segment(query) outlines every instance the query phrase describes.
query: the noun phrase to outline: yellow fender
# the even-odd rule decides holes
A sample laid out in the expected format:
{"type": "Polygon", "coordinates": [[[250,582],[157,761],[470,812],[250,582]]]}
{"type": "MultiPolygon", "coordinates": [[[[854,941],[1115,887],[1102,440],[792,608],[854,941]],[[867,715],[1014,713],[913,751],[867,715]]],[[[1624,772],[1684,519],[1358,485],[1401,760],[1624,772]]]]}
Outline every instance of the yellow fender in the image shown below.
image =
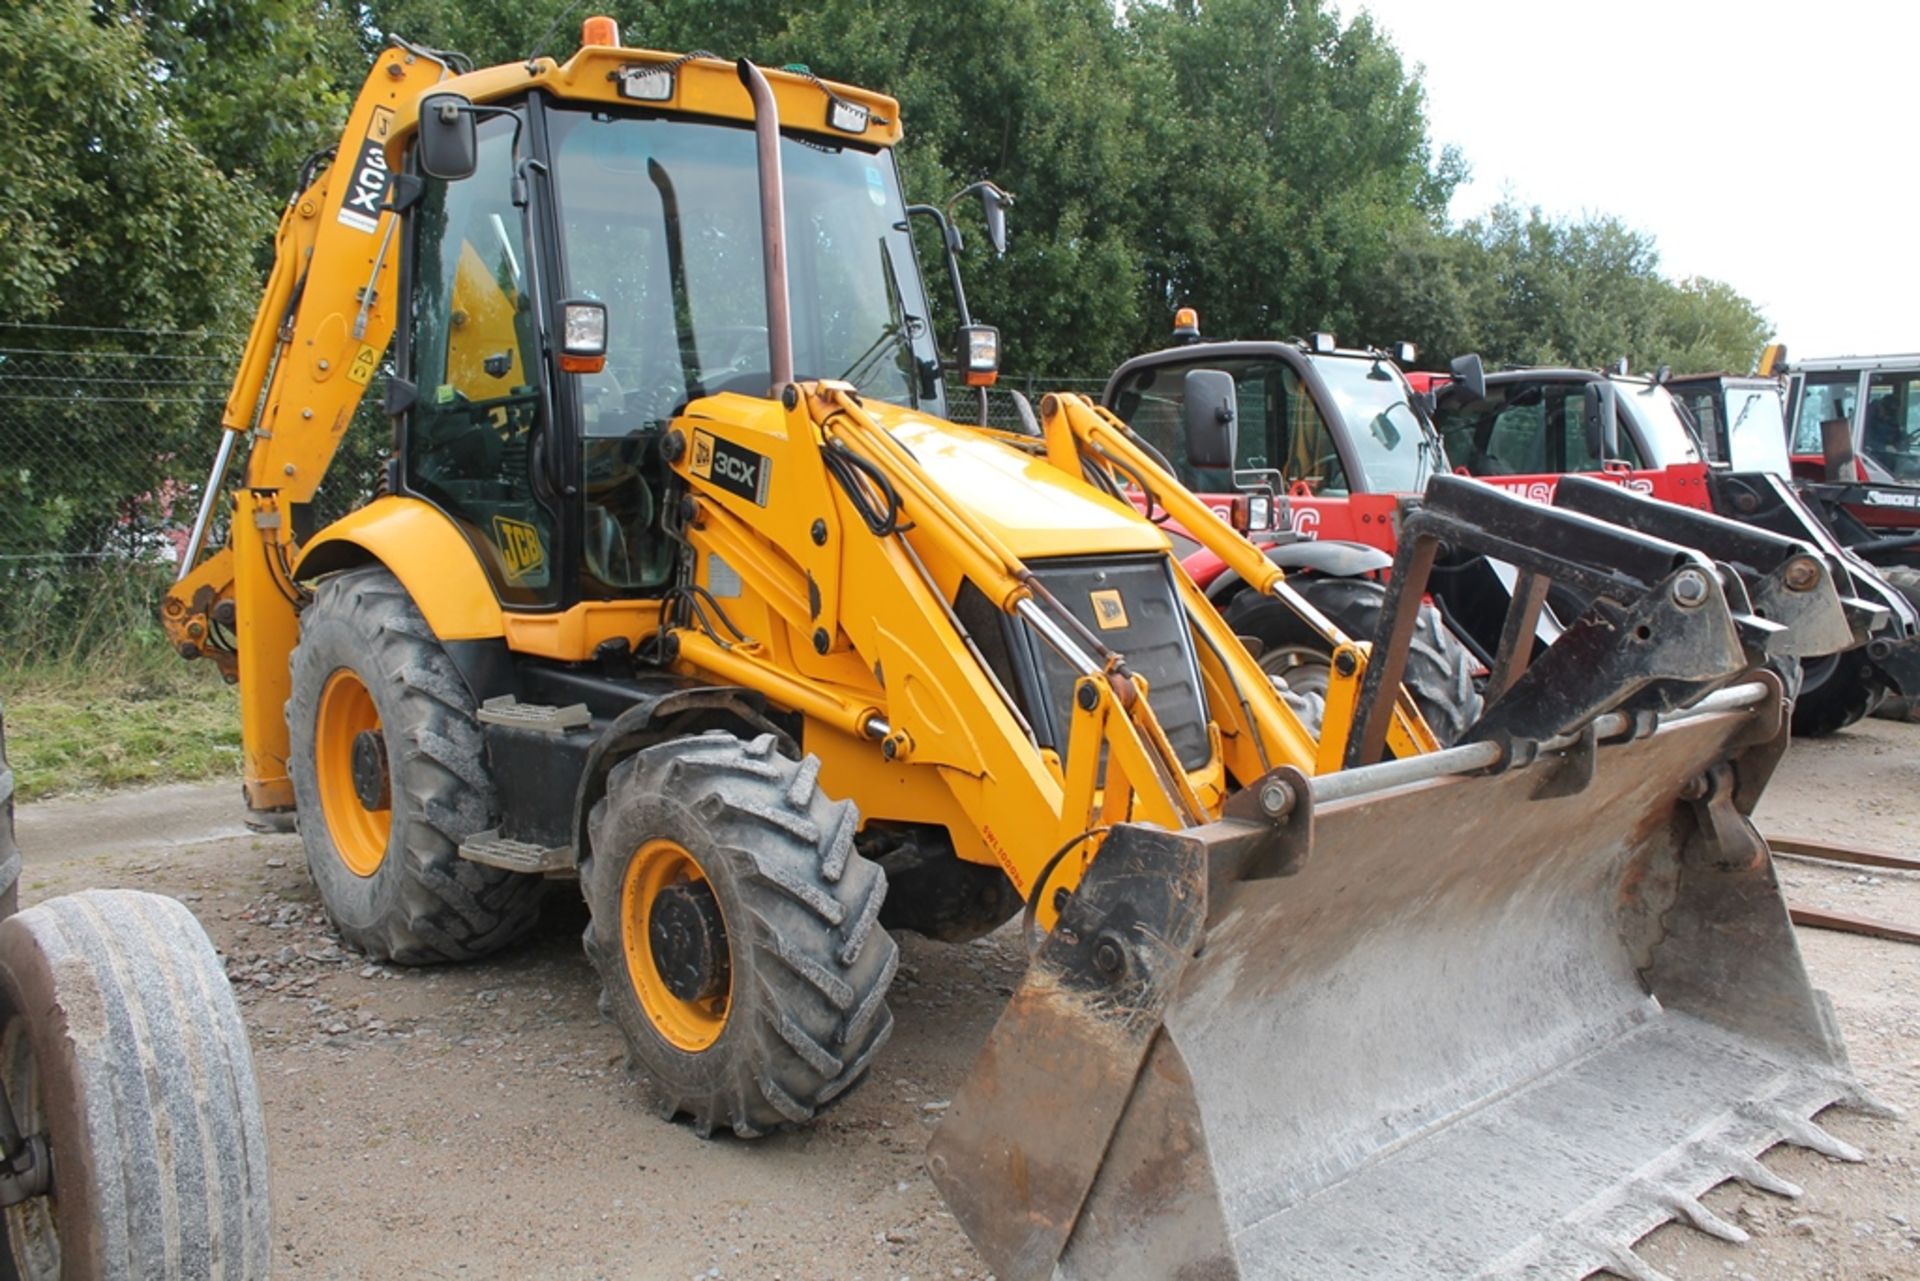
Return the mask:
{"type": "Polygon", "coordinates": [[[477,555],[456,523],[436,507],[416,498],[386,495],[326,527],[303,548],[292,575],[299,582],[378,561],[400,580],[434,632],[443,641],[496,638],[504,635],[503,612],[477,555]]]}

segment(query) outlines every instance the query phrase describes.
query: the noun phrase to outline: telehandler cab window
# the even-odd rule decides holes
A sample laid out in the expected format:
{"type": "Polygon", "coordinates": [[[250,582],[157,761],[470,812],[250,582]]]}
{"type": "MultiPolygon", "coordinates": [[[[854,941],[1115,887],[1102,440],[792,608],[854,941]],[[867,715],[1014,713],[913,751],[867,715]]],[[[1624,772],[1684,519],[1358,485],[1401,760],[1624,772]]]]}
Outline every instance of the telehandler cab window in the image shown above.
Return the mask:
{"type": "Polygon", "coordinates": [[[1911,370],[1874,372],[1870,379],[1860,446],[1867,457],[1897,479],[1920,479],[1920,376],[1911,370]]]}
{"type": "Polygon", "coordinates": [[[1851,423],[1858,399],[1860,376],[1857,371],[1807,374],[1798,402],[1792,447],[1793,454],[1823,454],[1823,423],[1836,419],[1851,423]]]}
{"type": "Polygon", "coordinates": [[[406,432],[407,483],[458,522],[479,554],[503,603],[523,606],[552,604],[560,586],[552,565],[553,515],[535,495],[530,470],[531,443],[540,413],[537,352],[521,212],[510,200],[515,121],[495,115],[478,124],[478,167],[472,176],[456,182],[429,181],[414,217],[409,376],[419,391],[406,432]]]}
{"type": "Polygon", "coordinates": [[[1198,470],[1187,462],[1182,424],[1185,374],[1194,367],[1224,370],[1234,376],[1239,424],[1236,468],[1243,471],[1279,471],[1288,485],[1304,484],[1315,493],[1345,494],[1349,486],[1339,450],[1306,385],[1291,365],[1267,359],[1214,359],[1197,366],[1166,365],[1144,368],[1131,375],[1115,396],[1115,412],[1172,461],[1183,484],[1200,492],[1228,492],[1235,488],[1232,475],[1223,470],[1198,470]]]}

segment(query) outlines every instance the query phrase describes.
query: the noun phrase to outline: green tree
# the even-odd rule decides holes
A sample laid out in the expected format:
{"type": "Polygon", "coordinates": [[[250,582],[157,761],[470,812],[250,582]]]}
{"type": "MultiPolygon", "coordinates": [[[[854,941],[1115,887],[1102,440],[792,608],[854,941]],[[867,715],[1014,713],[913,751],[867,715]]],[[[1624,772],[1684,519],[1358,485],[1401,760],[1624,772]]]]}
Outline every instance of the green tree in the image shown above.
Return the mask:
{"type": "MultiPolygon", "coordinates": [[[[1179,0],[1170,7],[1139,5],[1129,12],[1144,55],[1158,63],[1165,78],[1152,97],[1148,134],[1134,150],[1135,163],[1158,166],[1147,251],[1152,340],[1159,341],[1173,306],[1195,305],[1209,333],[1239,337],[1282,335],[1315,328],[1372,331],[1392,320],[1364,305],[1401,246],[1436,230],[1465,167],[1451,150],[1435,156],[1427,135],[1422,90],[1388,38],[1363,14],[1348,24],[1317,0],[1179,0]]],[[[1364,331],[1354,337],[1382,341],[1394,336],[1364,331]]]]}
{"type": "Polygon", "coordinates": [[[1754,304],[1724,282],[1695,277],[1667,286],[1660,326],[1666,342],[1659,359],[1678,373],[1727,371],[1741,373],[1753,368],[1771,331],[1771,325],[1754,304]]]}
{"type": "Polygon", "coordinates": [[[0,536],[13,542],[6,552],[94,552],[121,538],[138,540],[143,521],[162,517],[168,491],[204,466],[214,410],[187,387],[207,344],[188,331],[227,328],[250,305],[248,247],[259,233],[246,192],[203,154],[164,111],[165,89],[150,73],[141,25],[102,21],[85,0],[43,0],[0,12],[0,61],[31,72],[0,78],[0,292],[0,383],[0,536]],[[154,363],[125,360],[126,329],[136,331],[135,341],[164,349],[165,377],[156,377],[154,363]]]}

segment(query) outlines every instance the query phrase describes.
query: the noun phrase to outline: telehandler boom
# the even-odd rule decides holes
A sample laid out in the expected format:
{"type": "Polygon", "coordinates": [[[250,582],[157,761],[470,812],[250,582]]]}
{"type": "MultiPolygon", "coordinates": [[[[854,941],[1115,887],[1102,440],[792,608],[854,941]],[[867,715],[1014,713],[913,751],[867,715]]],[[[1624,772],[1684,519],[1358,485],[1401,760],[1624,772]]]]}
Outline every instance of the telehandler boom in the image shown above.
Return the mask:
{"type": "MultiPolygon", "coordinates": [[[[989,1265],[1008,1277],[1571,1275],[1622,1267],[1637,1236],[1675,1215],[1715,1228],[1696,1196],[1730,1175],[1780,1187],[1753,1157],[1781,1138],[1838,1150],[1808,1118],[1860,1093],[1802,963],[1750,812],[1783,745],[1781,686],[1749,663],[1739,577],[1693,550],[1589,518],[1442,482],[1421,513],[1454,542],[1530,543],[1538,573],[1575,575],[1597,604],[1508,689],[1499,723],[1443,752],[1399,681],[1406,653],[1340,633],[1110,414],[1080,397],[1048,397],[1026,436],[947,422],[937,347],[891,149],[902,133],[895,101],[811,75],[622,47],[610,19],[592,18],[576,54],[471,72],[455,57],[397,43],[377,60],[334,155],[314,162],[282,219],[277,262],[231,397],[207,509],[247,436],[223,549],[192,560],[165,607],[172,637],[240,680],[250,806],[298,813],[312,876],[342,935],[371,954],[412,962],[472,958],[523,935],[549,879],[577,876],[592,916],[585,947],[661,1111],[747,1136],[806,1121],[858,1082],[889,1035],[896,928],[966,939],[1022,913],[1034,961],[929,1150],[930,1171],[989,1265]],[[1298,714],[1180,567],[1167,534],[1125,499],[1138,487],[1258,591],[1285,602],[1329,637],[1336,673],[1321,717],[1298,714]],[[380,496],[316,529],[310,500],[364,390],[384,365],[395,452],[380,496]]],[[[1192,415],[1190,448],[1232,458],[1233,416],[1192,415]]],[[[992,372],[996,336],[974,326],[957,343],[976,377],[992,372]]]]}

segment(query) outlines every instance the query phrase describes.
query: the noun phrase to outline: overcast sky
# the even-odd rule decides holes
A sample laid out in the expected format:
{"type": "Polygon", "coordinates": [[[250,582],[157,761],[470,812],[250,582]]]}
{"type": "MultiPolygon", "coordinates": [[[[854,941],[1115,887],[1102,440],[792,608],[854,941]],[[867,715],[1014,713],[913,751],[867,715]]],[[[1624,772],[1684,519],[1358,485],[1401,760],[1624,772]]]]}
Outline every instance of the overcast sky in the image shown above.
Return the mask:
{"type": "Polygon", "coordinates": [[[1721,278],[1758,303],[1794,357],[1920,350],[1920,180],[1914,145],[1920,114],[1920,1],[1827,0],[1823,5],[1725,0],[1338,0],[1343,13],[1370,10],[1410,64],[1423,64],[1431,133],[1436,145],[1456,144],[1472,167],[1472,179],[1455,196],[1453,216],[1466,220],[1506,196],[1556,215],[1613,214],[1656,238],[1665,275],[1721,278]]]}

